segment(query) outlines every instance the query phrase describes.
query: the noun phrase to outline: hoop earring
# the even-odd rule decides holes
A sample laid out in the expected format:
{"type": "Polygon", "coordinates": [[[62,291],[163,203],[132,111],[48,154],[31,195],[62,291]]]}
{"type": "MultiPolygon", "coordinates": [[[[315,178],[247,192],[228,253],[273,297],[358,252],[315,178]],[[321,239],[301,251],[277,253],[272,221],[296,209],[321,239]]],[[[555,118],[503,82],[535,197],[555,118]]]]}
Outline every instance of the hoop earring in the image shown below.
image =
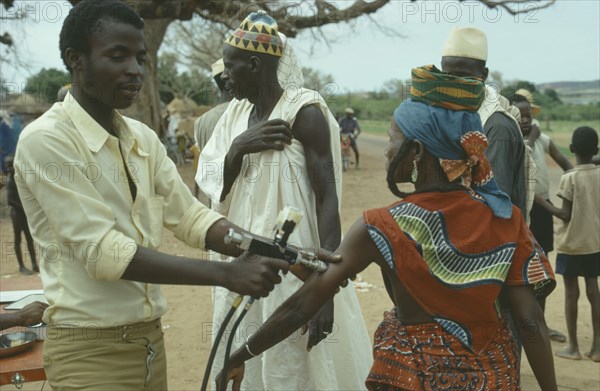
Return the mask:
{"type": "Polygon", "coordinates": [[[416,159],[414,160],[413,161],[413,169],[411,173],[411,181],[414,183],[416,183],[418,176],[418,171],[416,159]]]}

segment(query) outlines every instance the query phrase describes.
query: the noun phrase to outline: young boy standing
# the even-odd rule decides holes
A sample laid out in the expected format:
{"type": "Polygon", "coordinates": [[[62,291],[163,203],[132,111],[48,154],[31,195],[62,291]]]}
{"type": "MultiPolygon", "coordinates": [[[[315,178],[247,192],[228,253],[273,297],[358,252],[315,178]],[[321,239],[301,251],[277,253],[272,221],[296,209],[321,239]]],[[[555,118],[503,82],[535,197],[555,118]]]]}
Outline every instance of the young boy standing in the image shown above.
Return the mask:
{"type": "Polygon", "coordinates": [[[10,214],[14,233],[14,248],[19,266],[19,270],[21,274],[30,275],[39,272],[39,268],[36,260],[35,245],[27,222],[27,218],[20,199],[14,175],[14,158],[11,155],[3,160],[8,173],[7,190],[7,197],[8,203],[11,208],[10,214]],[[23,255],[21,247],[21,240],[22,232],[25,236],[28,250],[31,258],[32,270],[29,270],[25,265],[23,259],[23,255]]]}
{"type": "Polygon", "coordinates": [[[579,295],[578,277],[584,277],[586,285],[586,294],[592,309],[593,342],[590,351],[586,353],[593,361],[600,362],[600,291],[597,283],[600,272],[600,212],[598,201],[600,194],[600,166],[592,164],[592,159],[598,152],[598,133],[590,127],[580,127],[574,131],[570,148],[576,157],[577,167],[562,175],[558,195],[562,200],[562,208],[555,207],[542,197],[537,195],[535,200],[555,216],[559,217],[562,221],[558,234],[556,273],[563,275],[565,287],[565,307],[568,335],[568,346],[563,350],[555,352],[557,356],[577,360],[581,359],[577,339],[577,302],[579,295]]]}

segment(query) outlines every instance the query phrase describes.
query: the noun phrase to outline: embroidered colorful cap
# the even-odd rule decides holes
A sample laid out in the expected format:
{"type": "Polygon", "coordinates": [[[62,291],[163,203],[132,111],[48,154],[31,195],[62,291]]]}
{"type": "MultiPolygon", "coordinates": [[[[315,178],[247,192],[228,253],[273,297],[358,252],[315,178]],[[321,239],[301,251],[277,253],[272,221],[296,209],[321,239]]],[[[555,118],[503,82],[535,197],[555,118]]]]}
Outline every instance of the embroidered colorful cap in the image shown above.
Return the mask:
{"type": "Polygon", "coordinates": [[[283,43],[278,33],[278,26],[276,21],[264,11],[260,10],[250,14],[241,24],[236,30],[225,39],[225,43],[237,48],[244,50],[267,54],[279,57],[283,56],[283,43]]]}

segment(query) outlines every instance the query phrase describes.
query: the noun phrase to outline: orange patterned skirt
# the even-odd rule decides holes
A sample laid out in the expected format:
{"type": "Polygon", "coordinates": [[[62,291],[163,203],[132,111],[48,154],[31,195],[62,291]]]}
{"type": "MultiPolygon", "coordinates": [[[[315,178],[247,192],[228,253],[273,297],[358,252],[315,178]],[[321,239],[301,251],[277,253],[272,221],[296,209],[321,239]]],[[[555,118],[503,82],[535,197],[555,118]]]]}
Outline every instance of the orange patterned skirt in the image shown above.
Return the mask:
{"type": "Polygon", "coordinates": [[[413,325],[404,325],[396,317],[396,311],[384,313],[384,319],[375,333],[373,352],[374,356],[374,363],[366,382],[368,390],[520,390],[517,348],[514,339],[507,328],[502,327],[481,354],[476,354],[469,350],[453,335],[447,332],[436,322],[413,325]]]}

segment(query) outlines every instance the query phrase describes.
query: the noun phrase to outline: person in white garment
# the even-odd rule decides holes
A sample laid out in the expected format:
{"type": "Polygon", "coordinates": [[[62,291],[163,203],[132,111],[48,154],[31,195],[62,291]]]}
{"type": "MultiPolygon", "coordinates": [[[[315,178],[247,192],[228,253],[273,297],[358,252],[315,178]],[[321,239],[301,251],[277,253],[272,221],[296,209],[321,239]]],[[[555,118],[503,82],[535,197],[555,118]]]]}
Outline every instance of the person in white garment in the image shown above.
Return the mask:
{"type": "MultiPolygon", "coordinates": [[[[323,99],[317,92],[303,88],[303,79],[300,66],[284,36],[278,33],[275,20],[261,11],[249,15],[225,41],[223,53],[225,69],[221,77],[229,91],[235,96],[216,126],[213,135],[201,154],[196,180],[199,187],[211,200],[213,207],[239,226],[271,237],[279,210],[289,205],[302,210],[304,217],[290,237],[290,242],[300,246],[336,250],[341,240],[340,216],[341,194],[339,127],[323,99]]],[[[283,343],[247,363],[243,389],[250,390],[356,390],[365,388],[364,382],[372,363],[370,341],[355,291],[351,283],[324,306],[313,319],[306,319],[308,334],[294,334],[283,343]]],[[[290,296],[302,285],[302,280],[289,273],[269,298],[255,303],[238,329],[233,348],[237,348],[290,296]]],[[[224,289],[214,289],[214,328],[218,330],[236,295],[224,289]]],[[[213,369],[213,378],[222,369],[225,341],[221,341],[213,369]]]]}

